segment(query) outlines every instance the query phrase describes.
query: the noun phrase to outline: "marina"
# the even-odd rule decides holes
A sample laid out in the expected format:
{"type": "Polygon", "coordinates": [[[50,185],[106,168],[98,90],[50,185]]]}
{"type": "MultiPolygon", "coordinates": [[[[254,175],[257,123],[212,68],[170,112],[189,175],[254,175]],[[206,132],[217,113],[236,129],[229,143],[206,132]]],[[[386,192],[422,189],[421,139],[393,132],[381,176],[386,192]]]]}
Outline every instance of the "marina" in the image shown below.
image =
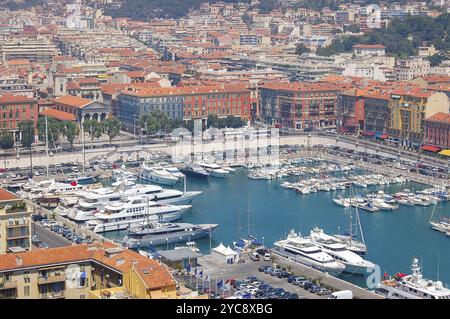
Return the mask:
{"type": "MultiPolygon", "coordinates": [[[[349,210],[340,208],[331,200],[339,195],[344,198],[350,196],[350,189],[314,193],[308,196],[300,196],[291,190],[280,187],[284,180],[252,180],[247,177],[248,172],[247,168],[237,168],[235,174],[222,178],[200,178],[188,177],[187,188],[202,191],[202,195],[192,201],[193,209],[182,217],[182,221],[193,224],[212,223],[221,225],[213,232],[212,240],[206,238],[195,240],[202,252],[208,254],[211,248],[223,243],[229,243],[250,233],[263,241],[265,246],[270,247],[276,242],[286,237],[291,228],[305,236],[317,225],[328,234],[334,234],[348,240],[348,218],[349,210]],[[260,194],[257,197],[249,194],[260,194]],[[270,228],[266,227],[270,223],[270,228]]],[[[411,256],[418,256],[427,266],[424,270],[424,275],[434,279],[439,264],[440,270],[450,266],[449,256],[445,253],[450,246],[448,239],[432,229],[428,222],[433,206],[408,206],[401,205],[391,214],[365,214],[361,212],[360,217],[366,243],[368,248],[365,258],[378,265],[383,273],[392,274],[400,270],[408,270],[411,256]],[[404,223],[408,223],[408,230],[401,227],[404,223]]],[[[381,190],[387,194],[400,192],[406,188],[417,191],[428,189],[427,185],[410,182],[405,182],[400,184],[371,185],[367,187],[367,191],[376,193],[381,190]]],[[[363,276],[354,276],[344,273],[339,277],[364,287],[366,283],[363,276]]],[[[127,232],[111,232],[104,235],[108,238],[119,241],[125,236],[127,232]]],[[[440,273],[440,279],[445,283],[450,281],[449,274],[440,273]]],[[[441,202],[442,207],[448,207],[448,202],[441,202]]],[[[167,245],[166,249],[175,245],[167,245]]]]}
{"type": "MultiPolygon", "coordinates": [[[[142,168],[152,171],[154,167],[165,176],[177,177],[172,187],[163,183],[141,178],[140,174],[123,166],[112,171],[111,178],[100,178],[95,184],[81,185],[74,181],[67,183],[48,181],[23,183],[19,192],[23,197],[34,201],[50,195],[59,198],[60,206],[53,211],[62,218],[77,222],[80,228],[150,256],[152,251],[178,248],[187,242],[198,246],[202,254],[209,255],[213,248],[223,243],[232,244],[241,261],[245,254],[238,242],[247,242],[248,235],[261,245],[272,249],[272,253],[279,257],[368,289],[366,279],[378,265],[385,276],[406,269],[411,256],[418,256],[423,263],[433,266],[424,269],[425,275],[433,279],[433,269],[445,268],[450,262],[443,252],[449,247],[449,240],[439,233],[448,233],[445,210],[448,205],[448,192],[443,188],[414,182],[402,175],[376,173],[351,164],[335,164],[320,157],[299,156],[282,160],[280,165],[259,164],[232,168],[209,163],[203,163],[175,166],[157,161],[142,168]],[[439,219],[432,220],[435,206],[439,206],[439,219]],[[398,226],[408,222],[410,233],[398,226]],[[359,224],[353,230],[352,217],[359,224]],[[401,252],[395,248],[401,244],[401,252]],[[313,254],[316,262],[311,263],[313,254]]],[[[438,274],[444,285],[450,281],[447,274],[438,274]]]]}

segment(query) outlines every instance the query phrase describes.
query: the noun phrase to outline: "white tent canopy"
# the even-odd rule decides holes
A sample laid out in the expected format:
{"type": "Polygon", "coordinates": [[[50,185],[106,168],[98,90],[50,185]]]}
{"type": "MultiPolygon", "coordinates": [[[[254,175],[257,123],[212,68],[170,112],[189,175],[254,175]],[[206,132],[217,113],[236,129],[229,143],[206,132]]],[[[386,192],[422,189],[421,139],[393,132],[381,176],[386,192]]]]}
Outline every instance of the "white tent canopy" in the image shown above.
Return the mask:
{"type": "Polygon", "coordinates": [[[220,244],[220,245],[212,249],[212,256],[221,261],[225,261],[225,263],[235,263],[238,257],[238,253],[237,253],[230,248],[230,246],[226,247],[221,243],[220,244]]]}

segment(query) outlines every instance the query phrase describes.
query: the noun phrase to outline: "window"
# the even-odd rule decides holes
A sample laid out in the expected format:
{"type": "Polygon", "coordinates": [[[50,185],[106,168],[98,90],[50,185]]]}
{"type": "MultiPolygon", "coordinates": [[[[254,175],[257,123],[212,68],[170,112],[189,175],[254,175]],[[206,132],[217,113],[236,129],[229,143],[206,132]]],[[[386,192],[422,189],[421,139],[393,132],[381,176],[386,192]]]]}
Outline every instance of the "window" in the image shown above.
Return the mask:
{"type": "Polygon", "coordinates": [[[30,286],[24,286],[24,296],[30,296],[30,286]]]}
{"type": "Polygon", "coordinates": [[[24,272],[23,277],[25,283],[30,283],[30,272],[24,272]]]}

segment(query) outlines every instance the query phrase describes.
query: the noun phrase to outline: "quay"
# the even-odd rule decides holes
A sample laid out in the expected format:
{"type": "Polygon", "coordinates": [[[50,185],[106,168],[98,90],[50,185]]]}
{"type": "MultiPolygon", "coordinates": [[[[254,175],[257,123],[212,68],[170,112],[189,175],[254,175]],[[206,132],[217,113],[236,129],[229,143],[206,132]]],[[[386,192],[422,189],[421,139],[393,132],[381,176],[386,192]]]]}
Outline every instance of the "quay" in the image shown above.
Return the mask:
{"type": "Polygon", "coordinates": [[[290,268],[293,273],[303,276],[310,279],[319,279],[322,286],[328,287],[335,291],[346,290],[351,290],[353,293],[353,298],[356,299],[384,299],[384,298],[368,290],[362,288],[358,286],[333,276],[326,274],[322,272],[303,265],[292,261],[280,255],[274,250],[270,250],[270,253],[276,256],[275,258],[275,262],[283,267],[290,268]]]}

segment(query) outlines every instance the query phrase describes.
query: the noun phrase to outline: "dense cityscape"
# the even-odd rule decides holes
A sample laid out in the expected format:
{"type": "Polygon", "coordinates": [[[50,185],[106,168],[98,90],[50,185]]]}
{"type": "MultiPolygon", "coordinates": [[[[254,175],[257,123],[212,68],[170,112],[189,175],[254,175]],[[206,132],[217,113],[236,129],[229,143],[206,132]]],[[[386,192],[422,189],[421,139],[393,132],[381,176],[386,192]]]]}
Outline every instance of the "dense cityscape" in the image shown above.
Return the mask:
{"type": "Polygon", "coordinates": [[[450,213],[450,1],[278,0],[168,0],[0,0],[0,299],[450,299],[450,213]]]}

